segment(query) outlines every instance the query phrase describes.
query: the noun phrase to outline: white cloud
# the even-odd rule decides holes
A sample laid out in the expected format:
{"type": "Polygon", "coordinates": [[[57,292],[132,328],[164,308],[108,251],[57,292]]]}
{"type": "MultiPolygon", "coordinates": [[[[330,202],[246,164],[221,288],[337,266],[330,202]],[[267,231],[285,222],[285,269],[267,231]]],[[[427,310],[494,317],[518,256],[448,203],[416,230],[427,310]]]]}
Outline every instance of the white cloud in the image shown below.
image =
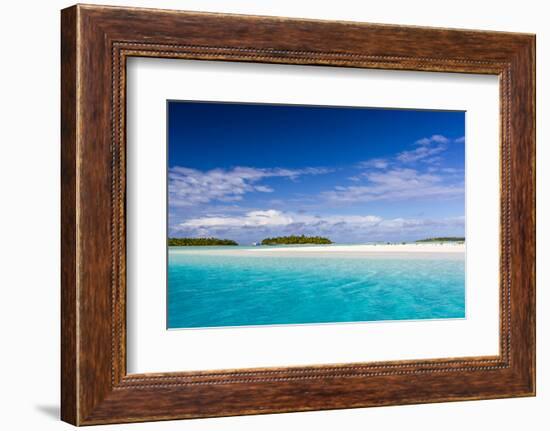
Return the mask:
{"type": "Polygon", "coordinates": [[[384,200],[400,200],[418,198],[444,198],[461,196],[464,192],[464,187],[462,183],[454,184],[445,184],[441,176],[429,173],[421,173],[414,169],[406,168],[395,168],[384,172],[377,171],[365,173],[364,176],[368,182],[368,185],[337,186],[332,190],[324,192],[323,196],[332,203],[345,203],[366,202],[384,200]]]}
{"type": "Polygon", "coordinates": [[[417,145],[425,146],[435,144],[433,143],[440,144],[445,144],[449,143],[450,139],[442,135],[436,134],[430,137],[426,137],[418,140],[416,142],[417,145]]]}
{"type": "Polygon", "coordinates": [[[255,186],[254,189],[259,192],[270,193],[274,192],[274,189],[270,187],[266,186],[258,185],[259,186],[255,186]]]}
{"type": "Polygon", "coordinates": [[[253,227],[276,226],[288,225],[294,222],[292,217],[279,211],[270,209],[265,211],[250,211],[244,215],[228,217],[224,216],[210,216],[200,217],[188,220],[179,225],[184,228],[198,228],[221,227],[225,228],[234,227],[253,227]]]}
{"type": "Polygon", "coordinates": [[[411,163],[419,161],[423,161],[427,163],[431,163],[437,160],[433,157],[439,154],[446,150],[446,144],[443,143],[432,146],[430,142],[430,144],[420,144],[416,149],[399,153],[396,157],[397,160],[403,163],[411,163]]]}
{"type": "MultiPolygon", "coordinates": [[[[464,137],[460,137],[453,140],[445,136],[439,134],[435,134],[429,137],[425,137],[420,139],[415,142],[416,148],[398,153],[392,158],[375,158],[361,162],[357,165],[361,168],[367,168],[386,169],[397,164],[409,164],[417,162],[422,162],[428,164],[432,164],[439,163],[442,159],[441,155],[448,147],[449,143],[464,143],[464,137]]],[[[358,177],[356,176],[351,179],[355,181],[358,177]]]]}
{"type": "Polygon", "coordinates": [[[362,168],[368,168],[385,169],[388,167],[390,162],[386,159],[380,158],[376,158],[365,161],[359,163],[358,166],[362,168]]]}
{"type": "Polygon", "coordinates": [[[296,224],[315,226],[324,225],[336,225],[342,223],[346,223],[358,225],[370,225],[378,223],[382,220],[380,217],[370,215],[362,216],[350,215],[352,216],[326,216],[322,217],[318,216],[302,214],[287,213],[273,209],[265,210],[251,211],[239,216],[207,216],[189,219],[179,225],[183,228],[222,228],[239,227],[244,228],[259,227],[287,226],[296,224]]]}
{"type": "Polygon", "coordinates": [[[464,217],[456,217],[440,219],[413,219],[397,218],[385,220],[380,223],[380,226],[392,230],[399,229],[404,230],[408,230],[426,227],[460,227],[464,226],[464,217]]]}
{"type": "Polygon", "coordinates": [[[280,168],[262,169],[247,167],[236,167],[232,169],[214,169],[206,171],[183,167],[174,167],[169,169],[168,189],[170,206],[188,206],[208,203],[212,201],[228,202],[241,201],[244,195],[251,192],[270,193],[274,190],[269,186],[257,184],[263,179],[277,177],[295,180],[304,175],[317,175],[331,172],[324,168],[287,169],[280,168]]]}

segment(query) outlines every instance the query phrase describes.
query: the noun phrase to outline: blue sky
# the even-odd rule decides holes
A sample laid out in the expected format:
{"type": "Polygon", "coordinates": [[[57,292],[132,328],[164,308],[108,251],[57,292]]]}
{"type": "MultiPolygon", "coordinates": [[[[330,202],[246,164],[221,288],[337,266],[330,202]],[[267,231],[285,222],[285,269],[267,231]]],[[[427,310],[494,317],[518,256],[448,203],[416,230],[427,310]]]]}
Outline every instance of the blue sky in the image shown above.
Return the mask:
{"type": "Polygon", "coordinates": [[[435,236],[464,236],[464,138],[465,112],[253,104],[215,103],[169,101],[168,106],[168,185],[169,235],[173,237],[195,237],[212,236],[233,239],[242,244],[248,244],[270,236],[295,234],[324,235],[341,244],[375,241],[406,241],[435,236]]]}

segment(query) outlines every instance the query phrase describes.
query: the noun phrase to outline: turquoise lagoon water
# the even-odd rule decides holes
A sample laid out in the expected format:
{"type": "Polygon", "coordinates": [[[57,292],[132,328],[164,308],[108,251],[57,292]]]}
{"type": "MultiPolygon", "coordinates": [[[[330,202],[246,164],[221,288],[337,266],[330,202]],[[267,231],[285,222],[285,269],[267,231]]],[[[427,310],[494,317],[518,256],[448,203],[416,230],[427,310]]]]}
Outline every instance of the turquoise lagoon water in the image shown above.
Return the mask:
{"type": "MultiPolygon", "coordinates": [[[[463,254],[417,254],[361,257],[348,254],[337,256],[324,254],[289,256],[267,252],[259,256],[252,251],[250,255],[228,252],[226,247],[170,247],[168,254],[168,328],[186,328],[260,325],[304,324],[419,319],[465,318],[465,263],[463,254]]],[[[246,247],[231,247],[231,250],[242,250],[246,247]]]]}

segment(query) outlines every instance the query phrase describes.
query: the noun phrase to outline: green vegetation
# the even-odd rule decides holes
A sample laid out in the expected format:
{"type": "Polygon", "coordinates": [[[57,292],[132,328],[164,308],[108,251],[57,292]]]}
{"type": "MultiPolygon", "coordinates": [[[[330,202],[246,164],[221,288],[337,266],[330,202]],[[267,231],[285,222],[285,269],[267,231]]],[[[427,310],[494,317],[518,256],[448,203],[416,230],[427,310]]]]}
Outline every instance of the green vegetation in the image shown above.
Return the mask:
{"type": "Polygon", "coordinates": [[[222,246],[235,246],[239,244],[232,240],[225,239],[211,238],[168,238],[168,246],[222,246]]]}
{"type": "Polygon", "coordinates": [[[295,244],[332,244],[331,240],[327,238],[318,236],[307,237],[303,235],[299,236],[293,235],[288,236],[269,238],[262,239],[261,245],[272,245],[295,244]]]}
{"type": "Polygon", "coordinates": [[[435,242],[464,242],[466,238],[462,237],[436,237],[434,238],[428,238],[415,241],[418,243],[435,242]]]}

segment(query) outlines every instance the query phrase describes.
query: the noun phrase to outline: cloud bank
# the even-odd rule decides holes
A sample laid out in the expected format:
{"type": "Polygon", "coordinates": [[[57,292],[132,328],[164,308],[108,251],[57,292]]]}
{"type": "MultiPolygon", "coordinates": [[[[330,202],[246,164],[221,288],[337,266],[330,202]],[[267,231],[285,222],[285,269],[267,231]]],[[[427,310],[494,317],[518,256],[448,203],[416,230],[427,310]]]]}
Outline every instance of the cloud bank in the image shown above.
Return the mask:
{"type": "Polygon", "coordinates": [[[189,219],[179,224],[176,229],[180,233],[191,236],[215,236],[239,238],[245,243],[258,241],[266,237],[286,234],[325,235],[337,242],[349,242],[350,235],[358,242],[385,240],[419,239],[425,229],[435,232],[463,232],[464,226],[464,217],[448,218],[436,220],[430,219],[411,219],[399,218],[385,219],[375,215],[314,215],[293,213],[271,209],[265,210],[250,211],[241,215],[228,216],[218,215],[209,215],[189,219]]]}

